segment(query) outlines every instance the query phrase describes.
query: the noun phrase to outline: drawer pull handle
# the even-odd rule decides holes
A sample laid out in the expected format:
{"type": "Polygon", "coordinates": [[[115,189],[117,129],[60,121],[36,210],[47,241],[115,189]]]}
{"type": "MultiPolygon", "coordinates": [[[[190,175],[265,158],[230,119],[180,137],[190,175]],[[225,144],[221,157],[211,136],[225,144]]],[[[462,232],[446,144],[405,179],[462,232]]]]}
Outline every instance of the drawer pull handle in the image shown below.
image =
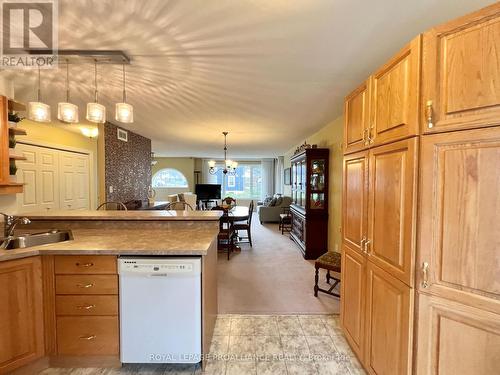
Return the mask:
{"type": "Polygon", "coordinates": [[[94,266],[94,263],[83,263],[83,264],[78,262],[77,261],[76,266],[81,267],[88,267],[86,268],[94,266]]]}
{"type": "Polygon", "coordinates": [[[90,288],[94,286],[94,284],[92,283],[88,283],[90,284],[77,284],[77,287],[82,288],[90,288]]]}
{"type": "Polygon", "coordinates": [[[96,307],[96,305],[86,305],[84,306],[77,306],[77,309],[82,310],[90,310],[96,307]]]}
{"type": "Polygon", "coordinates": [[[90,335],[88,336],[80,336],[79,339],[84,340],[91,341],[89,340],[94,340],[96,337],[96,335],[90,335]]]}

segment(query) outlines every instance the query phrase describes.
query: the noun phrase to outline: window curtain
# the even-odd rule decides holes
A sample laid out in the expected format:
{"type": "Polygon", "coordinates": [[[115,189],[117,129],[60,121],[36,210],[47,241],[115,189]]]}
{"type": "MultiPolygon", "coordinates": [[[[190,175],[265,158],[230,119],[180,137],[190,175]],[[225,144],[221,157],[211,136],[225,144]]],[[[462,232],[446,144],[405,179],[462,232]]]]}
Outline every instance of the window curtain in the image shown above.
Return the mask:
{"type": "Polygon", "coordinates": [[[284,156],[280,156],[275,159],[275,192],[277,193],[284,194],[284,156]]]}
{"type": "Polygon", "coordinates": [[[261,199],[264,200],[268,196],[272,196],[275,192],[275,159],[261,159],[262,176],[261,174],[262,180],[262,184],[261,199]]]}

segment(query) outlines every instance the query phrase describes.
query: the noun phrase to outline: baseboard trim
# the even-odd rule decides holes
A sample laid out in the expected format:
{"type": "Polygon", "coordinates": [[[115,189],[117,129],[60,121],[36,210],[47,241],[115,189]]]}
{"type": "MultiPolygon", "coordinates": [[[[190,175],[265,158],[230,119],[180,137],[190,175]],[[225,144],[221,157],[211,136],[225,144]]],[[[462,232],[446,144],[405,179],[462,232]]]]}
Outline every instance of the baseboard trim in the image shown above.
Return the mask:
{"type": "Polygon", "coordinates": [[[121,364],[119,356],[54,356],[49,358],[50,367],[66,368],[79,367],[89,367],[112,368],[119,368],[123,365],[121,364]]]}
{"type": "Polygon", "coordinates": [[[47,357],[42,357],[30,363],[8,373],[11,375],[31,375],[36,374],[50,367],[49,364],[49,358],[47,357]]]}

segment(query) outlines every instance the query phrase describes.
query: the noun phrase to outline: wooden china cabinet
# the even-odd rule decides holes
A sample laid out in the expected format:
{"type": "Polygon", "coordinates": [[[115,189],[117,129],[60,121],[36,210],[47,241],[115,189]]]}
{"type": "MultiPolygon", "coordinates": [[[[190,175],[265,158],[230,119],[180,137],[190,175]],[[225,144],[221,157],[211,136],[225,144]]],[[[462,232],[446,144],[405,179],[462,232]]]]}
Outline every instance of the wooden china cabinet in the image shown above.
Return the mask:
{"type": "Polygon", "coordinates": [[[302,252],[305,259],[316,259],[327,251],[328,241],[328,182],[329,160],[329,149],[311,148],[303,151],[291,157],[292,179],[292,203],[290,209],[292,217],[292,229],[290,235],[292,239],[296,242],[302,252]]]}

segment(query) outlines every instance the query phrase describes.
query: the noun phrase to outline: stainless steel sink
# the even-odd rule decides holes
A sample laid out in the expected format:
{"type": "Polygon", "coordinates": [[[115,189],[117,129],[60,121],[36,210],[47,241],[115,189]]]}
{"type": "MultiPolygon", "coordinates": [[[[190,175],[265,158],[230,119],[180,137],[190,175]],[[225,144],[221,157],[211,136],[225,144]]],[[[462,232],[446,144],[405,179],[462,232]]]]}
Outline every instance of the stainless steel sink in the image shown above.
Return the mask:
{"type": "Polygon", "coordinates": [[[0,249],[4,249],[6,250],[30,247],[41,245],[61,242],[74,239],[71,230],[65,230],[61,231],[57,230],[52,230],[46,232],[27,234],[5,238],[1,244],[0,249]]]}

